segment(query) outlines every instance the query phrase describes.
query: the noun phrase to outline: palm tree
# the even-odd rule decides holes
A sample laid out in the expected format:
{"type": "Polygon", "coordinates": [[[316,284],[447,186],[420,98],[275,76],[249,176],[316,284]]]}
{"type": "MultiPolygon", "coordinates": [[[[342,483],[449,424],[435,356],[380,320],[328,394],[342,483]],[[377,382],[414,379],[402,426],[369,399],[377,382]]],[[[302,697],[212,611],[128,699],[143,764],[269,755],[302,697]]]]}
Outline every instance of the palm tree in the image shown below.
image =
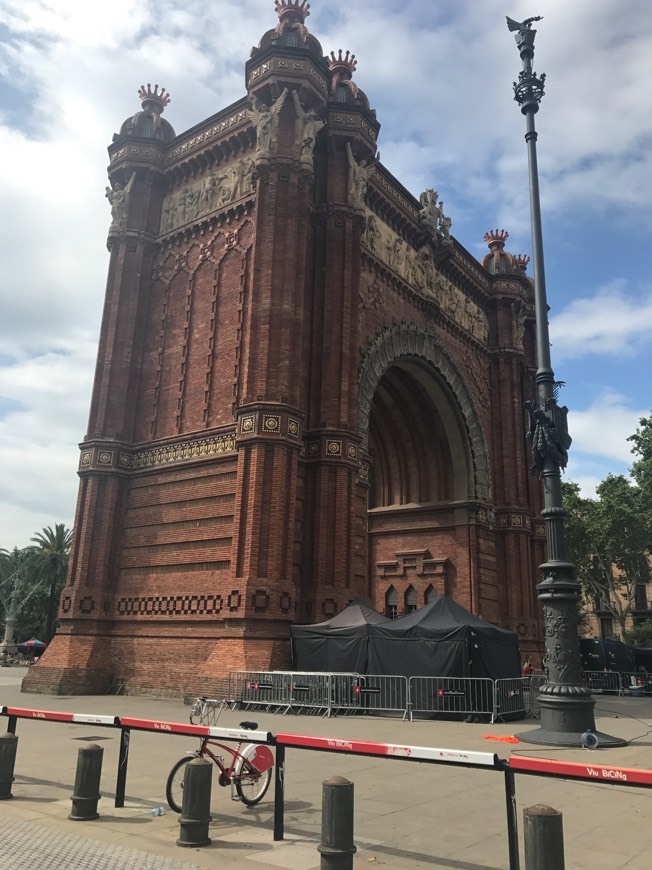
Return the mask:
{"type": "Polygon", "coordinates": [[[72,537],[72,531],[62,524],[55,524],[54,530],[48,526],[31,538],[35,545],[29,548],[29,568],[33,575],[35,580],[49,583],[49,590],[44,642],[49,643],[54,635],[55,618],[58,600],[66,580],[72,537]]]}

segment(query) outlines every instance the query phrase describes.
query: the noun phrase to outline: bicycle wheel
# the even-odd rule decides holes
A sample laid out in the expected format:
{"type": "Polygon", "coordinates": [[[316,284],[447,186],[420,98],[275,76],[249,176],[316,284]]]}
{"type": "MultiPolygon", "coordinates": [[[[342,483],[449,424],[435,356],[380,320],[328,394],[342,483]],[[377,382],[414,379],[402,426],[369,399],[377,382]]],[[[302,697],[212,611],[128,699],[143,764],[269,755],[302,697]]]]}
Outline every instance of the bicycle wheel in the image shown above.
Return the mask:
{"type": "Polygon", "coordinates": [[[183,787],[185,775],[185,765],[192,760],[193,756],[185,756],[175,763],[168,776],[166,784],[166,799],[171,809],[177,813],[181,813],[182,809],[183,787]]]}
{"type": "Polygon", "coordinates": [[[243,803],[248,806],[254,806],[262,800],[269,786],[274,759],[273,753],[266,745],[247,744],[242,748],[234,766],[234,782],[238,796],[243,803]]]}
{"type": "Polygon", "coordinates": [[[248,806],[254,806],[261,801],[268,789],[271,779],[271,769],[261,772],[256,769],[249,761],[243,763],[237,779],[235,779],[235,786],[238,796],[243,803],[248,806]]]}

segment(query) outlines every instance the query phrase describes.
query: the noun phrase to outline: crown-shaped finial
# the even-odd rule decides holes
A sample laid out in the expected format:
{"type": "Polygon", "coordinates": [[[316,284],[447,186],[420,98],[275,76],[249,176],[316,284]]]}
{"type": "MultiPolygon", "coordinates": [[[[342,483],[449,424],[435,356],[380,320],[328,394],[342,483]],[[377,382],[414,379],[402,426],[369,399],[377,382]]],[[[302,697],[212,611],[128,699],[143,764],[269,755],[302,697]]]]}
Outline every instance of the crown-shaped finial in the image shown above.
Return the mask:
{"type": "Polygon", "coordinates": [[[169,103],[171,99],[169,94],[162,86],[159,92],[159,84],[155,84],[153,89],[149,82],[146,87],[143,85],[139,88],[138,94],[142,102],[142,109],[150,109],[159,114],[163,112],[165,108],[169,103]]]}
{"type": "Polygon", "coordinates": [[[331,51],[331,60],[328,61],[329,68],[334,73],[339,73],[350,79],[357,66],[357,61],[354,54],[350,54],[347,49],[344,58],[341,48],[336,56],[334,51],[331,51]]]}
{"type": "Polygon", "coordinates": [[[515,269],[520,272],[525,272],[528,264],[530,261],[530,257],[531,256],[527,255],[520,254],[513,257],[515,269]]]}
{"type": "Polygon", "coordinates": [[[283,20],[284,17],[292,15],[300,17],[302,23],[309,15],[310,4],[304,0],[275,0],[275,8],[280,20],[283,20]]]}
{"type": "Polygon", "coordinates": [[[485,233],[484,238],[491,251],[502,250],[509,235],[508,231],[495,229],[485,233]]]}

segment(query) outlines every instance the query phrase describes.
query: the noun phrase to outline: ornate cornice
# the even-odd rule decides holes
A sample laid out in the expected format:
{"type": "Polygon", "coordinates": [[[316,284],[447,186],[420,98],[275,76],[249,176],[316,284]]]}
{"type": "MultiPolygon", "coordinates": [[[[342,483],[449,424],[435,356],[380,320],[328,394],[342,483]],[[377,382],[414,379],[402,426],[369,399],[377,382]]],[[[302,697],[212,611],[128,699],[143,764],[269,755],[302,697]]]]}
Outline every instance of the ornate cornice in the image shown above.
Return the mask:
{"type": "Polygon", "coordinates": [[[108,441],[98,442],[86,442],[82,444],[79,465],[79,473],[94,472],[128,472],[159,467],[176,463],[195,461],[237,451],[235,433],[226,433],[216,436],[151,447],[131,448],[121,443],[108,441]]]}

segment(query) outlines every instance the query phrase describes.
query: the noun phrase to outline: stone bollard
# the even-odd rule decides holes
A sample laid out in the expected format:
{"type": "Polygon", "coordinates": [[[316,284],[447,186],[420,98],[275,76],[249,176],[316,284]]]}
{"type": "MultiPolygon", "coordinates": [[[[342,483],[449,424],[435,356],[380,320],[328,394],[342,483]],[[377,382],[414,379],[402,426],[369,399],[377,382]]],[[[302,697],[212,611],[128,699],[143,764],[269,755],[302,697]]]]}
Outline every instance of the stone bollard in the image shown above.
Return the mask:
{"type": "Polygon", "coordinates": [[[72,802],[72,810],[68,817],[70,820],[81,821],[98,819],[97,805],[101,796],[99,792],[103,755],[103,748],[95,744],[87,744],[79,749],[75,781],[74,793],[71,798],[72,802]]]}
{"type": "Polygon", "coordinates": [[[18,739],[17,735],[10,733],[0,735],[0,800],[9,799],[13,797],[11,790],[14,777],[14,770],[18,739]]]}
{"type": "Polygon", "coordinates": [[[564,870],[563,818],[562,813],[546,805],[536,805],[524,809],[524,834],[525,870],[564,870]]]}
{"type": "Polygon", "coordinates": [[[212,763],[205,758],[193,758],[185,767],[185,772],[183,788],[182,809],[180,817],[180,835],[176,842],[177,846],[194,847],[210,846],[211,840],[208,835],[209,831],[209,824],[212,820],[210,813],[211,791],[212,763]]]}
{"type": "Polygon", "coordinates": [[[353,842],[354,814],[354,784],[343,777],[336,776],[323,783],[321,841],[318,847],[321,857],[320,870],[352,870],[353,858],[356,848],[353,842]]]}

